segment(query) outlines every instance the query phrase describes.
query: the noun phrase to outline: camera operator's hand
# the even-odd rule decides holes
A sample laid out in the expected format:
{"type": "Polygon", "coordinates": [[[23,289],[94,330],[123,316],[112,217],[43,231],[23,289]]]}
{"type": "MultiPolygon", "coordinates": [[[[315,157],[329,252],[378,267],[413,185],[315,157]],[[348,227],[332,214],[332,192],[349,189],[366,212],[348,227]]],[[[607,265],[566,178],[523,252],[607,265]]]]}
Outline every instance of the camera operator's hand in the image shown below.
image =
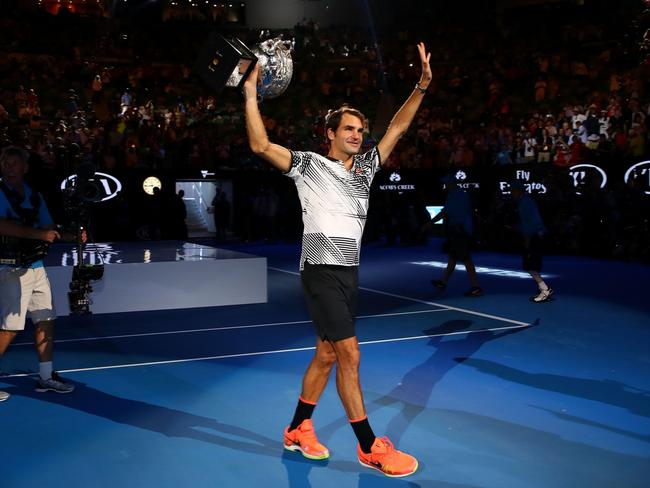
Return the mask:
{"type": "MultiPolygon", "coordinates": [[[[77,241],[77,233],[72,231],[60,230],[60,239],[67,241],[73,242],[77,241]]],[[[85,229],[81,229],[80,234],[81,242],[85,244],[87,241],[87,234],[85,229]]]]}
{"type": "Polygon", "coordinates": [[[0,235],[2,235],[24,239],[39,240],[48,242],[52,242],[55,240],[60,239],[60,235],[56,230],[35,228],[20,224],[22,223],[13,222],[7,219],[0,218],[0,235]]]}
{"type": "Polygon", "coordinates": [[[34,229],[35,233],[35,239],[36,239],[52,243],[56,240],[62,239],[60,235],[56,230],[48,229],[34,229]]]}

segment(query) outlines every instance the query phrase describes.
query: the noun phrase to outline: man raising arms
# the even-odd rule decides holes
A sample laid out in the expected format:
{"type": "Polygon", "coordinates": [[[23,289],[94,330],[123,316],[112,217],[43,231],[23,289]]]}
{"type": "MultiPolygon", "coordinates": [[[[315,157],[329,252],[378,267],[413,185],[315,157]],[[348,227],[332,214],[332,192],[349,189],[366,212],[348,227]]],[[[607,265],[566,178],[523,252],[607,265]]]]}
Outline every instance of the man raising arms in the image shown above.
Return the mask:
{"type": "Polygon", "coordinates": [[[421,64],[421,76],[413,91],[392,119],[384,136],[378,144],[367,152],[359,154],[367,124],[365,116],[357,110],[344,106],[328,114],[326,118],[326,133],[330,146],[327,156],[309,152],[293,151],[269,141],[259,110],[257,99],[258,69],[254,69],[244,85],[246,125],[251,150],[294,180],[302,206],[304,228],[300,261],[301,281],[305,297],[316,332],[316,350],[303,378],[301,393],[293,420],[284,433],[284,445],[286,449],[300,452],[309,459],[324,459],[329,457],[329,450],[318,441],[311,419],[312,413],[326,385],[335,363],[337,390],[359,444],[357,449],[359,462],[392,477],[408,476],[416,471],[418,463],[414,457],[395,449],[387,438],[375,436],[367,418],[359,378],[360,353],[354,325],[358,292],[358,270],[361,240],[368,209],[370,186],[376,172],[388,158],[400,138],[407,130],[422,101],[432,76],[425,45],[421,42],[418,47],[421,64]]]}

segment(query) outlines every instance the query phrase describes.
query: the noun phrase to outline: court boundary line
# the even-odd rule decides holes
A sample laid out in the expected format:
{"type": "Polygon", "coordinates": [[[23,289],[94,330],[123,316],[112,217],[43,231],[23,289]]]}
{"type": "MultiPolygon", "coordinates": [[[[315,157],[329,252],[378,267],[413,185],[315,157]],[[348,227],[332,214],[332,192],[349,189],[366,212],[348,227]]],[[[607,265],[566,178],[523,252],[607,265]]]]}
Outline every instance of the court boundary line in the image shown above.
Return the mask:
{"type": "MultiPolygon", "coordinates": [[[[252,352],[191,358],[133,363],[83,368],[76,368],[60,370],[57,372],[66,374],[71,373],[140,367],[186,363],[215,360],[258,356],[315,350],[314,346],[306,347],[252,352]]],[[[435,334],[403,337],[365,341],[360,341],[358,345],[369,345],[394,342],[402,342],[410,340],[427,339],[438,337],[472,334],[484,332],[492,332],[504,330],[522,329],[531,327],[531,323],[522,325],[508,326],[495,328],[472,330],[435,334]]],[[[11,374],[0,376],[0,382],[4,378],[27,377],[39,375],[34,371],[33,373],[23,373],[11,374]]]]}
{"type": "MultiPolygon", "coordinates": [[[[499,316],[453,306],[406,296],[366,287],[359,286],[359,289],[383,295],[427,305],[440,307],[448,310],[452,310],[504,322],[516,324],[522,326],[531,324],[524,322],[499,316]]],[[[289,274],[298,275],[301,273],[268,266],[268,269],[289,274]]]]}
{"type": "MultiPolygon", "coordinates": [[[[132,338],[165,335],[170,335],[190,333],[211,332],[229,330],[269,327],[275,326],[308,324],[313,320],[301,320],[299,321],[291,321],[231,326],[181,330],[172,331],[150,332],[131,334],[125,334],[106,336],[98,336],[82,338],[60,339],[55,340],[54,343],[62,343],[85,342],[103,340],[132,338]]],[[[437,309],[421,310],[405,312],[398,312],[357,316],[356,319],[361,319],[376,318],[427,313],[444,312],[448,311],[448,309],[437,309]]],[[[10,344],[10,346],[32,346],[34,342],[21,342],[10,344]]]]}

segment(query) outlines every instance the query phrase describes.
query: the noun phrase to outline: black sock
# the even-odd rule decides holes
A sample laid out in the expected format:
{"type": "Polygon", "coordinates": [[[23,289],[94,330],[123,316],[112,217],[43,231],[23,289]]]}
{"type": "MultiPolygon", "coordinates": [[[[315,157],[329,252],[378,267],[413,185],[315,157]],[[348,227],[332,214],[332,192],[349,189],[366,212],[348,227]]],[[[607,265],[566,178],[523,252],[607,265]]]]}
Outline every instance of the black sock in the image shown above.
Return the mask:
{"type": "Polygon", "coordinates": [[[316,405],[315,403],[308,403],[299,398],[298,404],[296,408],[294,416],[289,428],[289,431],[296,429],[305,419],[311,418],[313,412],[316,405]]]}
{"type": "Polygon", "coordinates": [[[376,438],[367,418],[366,417],[361,420],[355,421],[349,421],[359,442],[360,447],[364,453],[371,453],[371,448],[376,438]]]}

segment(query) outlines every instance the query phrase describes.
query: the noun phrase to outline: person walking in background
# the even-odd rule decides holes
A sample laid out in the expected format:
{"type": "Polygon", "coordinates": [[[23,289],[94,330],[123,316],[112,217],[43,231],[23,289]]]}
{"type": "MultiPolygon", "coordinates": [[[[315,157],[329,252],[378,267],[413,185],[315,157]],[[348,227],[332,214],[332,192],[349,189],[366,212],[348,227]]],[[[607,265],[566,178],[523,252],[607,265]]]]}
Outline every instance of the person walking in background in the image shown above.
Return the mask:
{"type": "Polygon", "coordinates": [[[459,187],[453,175],[447,175],[442,180],[448,193],[444,208],[426,224],[425,229],[440,220],[444,219],[448,260],[446,268],[441,278],[432,280],[432,285],[441,290],[445,289],[450,278],[459,260],[464,264],[472,287],[465,292],[465,296],[476,297],[483,295],[483,290],[479,285],[475,266],[471,256],[471,250],[473,231],[473,207],[469,194],[459,187]]]}
{"type": "Polygon", "coordinates": [[[523,253],[522,268],[529,273],[535,281],[539,290],[538,294],[529,299],[536,303],[546,302],[550,300],[554,292],[545,282],[541,276],[543,256],[543,239],[546,232],[537,204],[527,192],[523,183],[519,181],[515,181],[509,184],[512,196],[517,206],[519,221],[518,229],[521,235],[523,253]]]}

